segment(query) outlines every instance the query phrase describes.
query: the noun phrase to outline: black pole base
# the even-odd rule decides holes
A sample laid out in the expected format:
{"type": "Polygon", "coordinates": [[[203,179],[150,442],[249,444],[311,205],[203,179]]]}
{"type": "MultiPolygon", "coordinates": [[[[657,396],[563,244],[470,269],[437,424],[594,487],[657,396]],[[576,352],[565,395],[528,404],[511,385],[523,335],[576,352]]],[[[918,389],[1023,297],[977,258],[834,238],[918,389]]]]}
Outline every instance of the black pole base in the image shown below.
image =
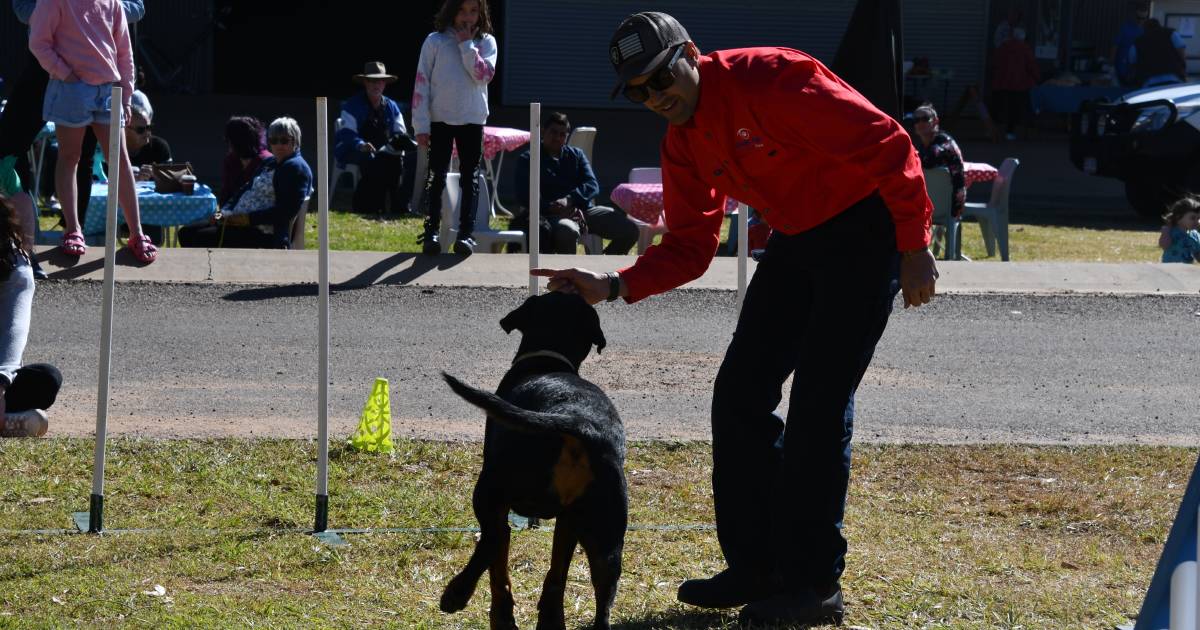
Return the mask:
{"type": "Polygon", "coordinates": [[[328,495],[316,495],[316,514],[313,535],[322,543],[329,546],[336,547],[347,546],[347,542],[339,536],[337,532],[329,531],[327,527],[328,521],[328,495]]]}
{"type": "Polygon", "coordinates": [[[327,530],[328,514],[328,495],[316,495],[316,512],[314,529],[314,533],[320,533],[327,530]]]}
{"type": "Polygon", "coordinates": [[[99,534],[103,532],[103,503],[104,499],[103,495],[96,495],[94,494],[90,496],[90,503],[89,512],[76,512],[72,514],[75,523],[77,528],[80,532],[93,533],[99,534]]]}

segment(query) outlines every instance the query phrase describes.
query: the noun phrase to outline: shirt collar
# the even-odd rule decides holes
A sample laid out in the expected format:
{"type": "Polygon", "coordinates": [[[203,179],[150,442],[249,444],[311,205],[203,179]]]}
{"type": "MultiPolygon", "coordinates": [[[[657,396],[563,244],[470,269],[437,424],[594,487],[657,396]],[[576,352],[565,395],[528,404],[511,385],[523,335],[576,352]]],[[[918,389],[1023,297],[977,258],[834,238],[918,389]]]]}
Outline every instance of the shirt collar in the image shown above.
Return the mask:
{"type": "Polygon", "coordinates": [[[682,127],[689,129],[700,127],[707,127],[715,117],[719,116],[719,74],[717,70],[717,63],[711,56],[701,55],[699,59],[699,69],[700,77],[698,102],[692,117],[682,127]]]}

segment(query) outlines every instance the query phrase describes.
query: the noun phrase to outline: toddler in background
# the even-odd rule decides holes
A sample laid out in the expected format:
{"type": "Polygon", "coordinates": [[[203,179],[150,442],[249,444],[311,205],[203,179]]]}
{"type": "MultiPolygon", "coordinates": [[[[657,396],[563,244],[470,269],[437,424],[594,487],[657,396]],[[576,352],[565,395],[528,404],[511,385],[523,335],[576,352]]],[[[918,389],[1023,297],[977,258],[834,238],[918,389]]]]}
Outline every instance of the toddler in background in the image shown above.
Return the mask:
{"type": "Polygon", "coordinates": [[[1200,255],[1200,233],[1196,230],[1200,222],[1200,197],[1187,196],[1172,204],[1163,217],[1165,224],[1161,241],[1165,248],[1161,261],[1166,262],[1193,263],[1200,255]]]}

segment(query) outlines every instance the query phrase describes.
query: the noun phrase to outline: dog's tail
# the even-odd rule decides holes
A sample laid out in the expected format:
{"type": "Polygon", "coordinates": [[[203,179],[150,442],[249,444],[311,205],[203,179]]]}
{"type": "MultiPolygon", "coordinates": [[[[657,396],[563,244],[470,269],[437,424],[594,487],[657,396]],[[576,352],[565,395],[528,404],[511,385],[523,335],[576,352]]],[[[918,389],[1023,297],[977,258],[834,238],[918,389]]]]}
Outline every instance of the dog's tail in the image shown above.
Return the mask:
{"type": "Polygon", "coordinates": [[[582,438],[592,437],[596,430],[589,423],[570,415],[532,411],[517,406],[492,393],[467,385],[448,373],[442,372],[443,377],[453,391],[470,403],[484,410],[491,417],[513,430],[538,433],[547,432],[559,432],[582,438]]]}

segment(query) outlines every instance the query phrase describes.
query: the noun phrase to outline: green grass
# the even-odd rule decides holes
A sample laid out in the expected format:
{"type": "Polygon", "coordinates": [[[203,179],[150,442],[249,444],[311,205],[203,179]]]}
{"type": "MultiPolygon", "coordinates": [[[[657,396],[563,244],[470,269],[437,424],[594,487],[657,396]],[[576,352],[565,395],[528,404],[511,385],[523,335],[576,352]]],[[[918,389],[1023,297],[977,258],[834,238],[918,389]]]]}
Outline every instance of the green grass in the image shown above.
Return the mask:
{"type": "MultiPolygon", "coordinates": [[[[469,556],[473,535],[401,533],[347,535],[350,547],[331,549],[294,530],[312,525],[314,444],[285,440],[158,441],[111,440],[106,492],[107,528],[150,528],[156,531],[95,536],[0,532],[0,627],[104,627],[119,623],[142,627],[487,627],[486,578],[466,610],[450,618],[435,610],[440,591],[469,556]]],[[[850,546],[845,584],[849,624],[879,628],[1018,628],[1110,627],[1137,612],[1195,459],[1195,450],[1141,447],[1106,448],[899,446],[858,446],[845,530],[850,546]]],[[[332,448],[330,480],[331,527],[387,527],[474,526],[468,496],[478,470],[480,446],[400,440],[392,457],[332,448]]],[[[712,531],[631,531],[626,538],[625,567],[614,619],[629,629],[733,627],[733,613],[696,611],[673,601],[680,580],[714,572],[723,565],[712,531]]],[[[85,510],[90,487],[91,441],[55,439],[0,441],[0,530],[68,528],[70,511],[85,510]]],[[[712,449],[705,443],[640,443],[631,445],[627,467],[632,524],[706,524],[712,521],[709,478],[712,449]]],[[[543,530],[515,532],[510,560],[519,624],[531,628],[552,538],[543,530]]],[[[575,556],[566,598],[569,628],[590,621],[594,604],[582,554],[575,556]]]]}
{"type": "MultiPolygon", "coordinates": [[[[1157,244],[1158,230],[1105,230],[1015,224],[1010,227],[1010,259],[1014,261],[1140,262],[1158,262],[1162,256],[1157,244]]],[[[367,215],[333,209],[330,213],[330,245],[333,250],[355,250],[415,253],[421,251],[416,239],[422,228],[422,218],[410,215],[400,217],[367,215]]],[[[998,255],[988,258],[977,224],[967,222],[963,227],[963,253],[973,260],[999,260],[998,255]]],[[[317,216],[311,213],[307,216],[306,241],[308,248],[317,248],[317,216]]],[[[41,230],[55,229],[58,217],[42,216],[41,230]]],[[[508,219],[493,218],[490,225],[496,229],[507,229],[508,219]]],[[[726,220],[721,231],[721,241],[727,241],[730,221],[726,220]]],[[[577,253],[584,253],[581,245],[577,253]]]]}

